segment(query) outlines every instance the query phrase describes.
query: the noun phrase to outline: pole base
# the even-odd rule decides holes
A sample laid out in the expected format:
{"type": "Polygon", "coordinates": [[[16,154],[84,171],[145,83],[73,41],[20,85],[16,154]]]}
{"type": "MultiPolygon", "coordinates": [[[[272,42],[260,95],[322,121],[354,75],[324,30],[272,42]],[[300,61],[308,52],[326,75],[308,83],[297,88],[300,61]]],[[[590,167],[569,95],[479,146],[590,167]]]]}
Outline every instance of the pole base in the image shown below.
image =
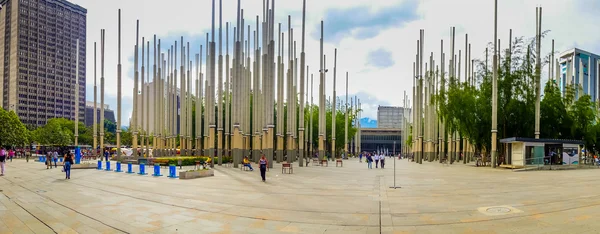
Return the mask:
{"type": "Polygon", "coordinates": [[[390,187],[389,188],[397,189],[402,187],[399,186],[392,186],[390,187]]]}

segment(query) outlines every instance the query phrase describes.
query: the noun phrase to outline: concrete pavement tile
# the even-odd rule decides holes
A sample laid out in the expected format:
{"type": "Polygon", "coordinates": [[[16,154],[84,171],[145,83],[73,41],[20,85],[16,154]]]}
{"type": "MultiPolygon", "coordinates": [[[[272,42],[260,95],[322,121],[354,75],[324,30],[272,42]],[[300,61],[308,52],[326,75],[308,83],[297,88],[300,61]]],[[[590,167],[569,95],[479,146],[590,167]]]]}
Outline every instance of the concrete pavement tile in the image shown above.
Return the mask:
{"type": "MultiPolygon", "coordinates": [[[[584,179],[594,175],[596,170],[561,171],[558,178],[555,172],[515,173],[505,170],[482,169],[458,164],[443,166],[438,163],[418,165],[404,161],[397,161],[397,183],[403,189],[389,190],[388,184],[392,183],[393,170],[365,170],[364,165],[352,160],[345,161],[343,168],[321,167],[297,168],[296,174],[275,176],[278,168],[273,169],[266,184],[257,181],[258,174],[243,173],[234,168],[219,168],[214,178],[185,181],[94,171],[77,171],[77,180],[63,181],[59,173],[39,169],[40,166],[17,161],[10,165],[12,173],[25,187],[34,191],[43,190],[37,194],[0,179],[0,185],[7,196],[15,197],[36,215],[44,213],[44,220],[56,222],[78,232],[93,230],[102,233],[116,232],[109,225],[134,233],[150,230],[155,233],[199,233],[315,233],[342,231],[366,233],[379,233],[379,201],[381,201],[381,215],[382,233],[507,233],[511,232],[552,233],[570,231],[584,233],[600,229],[592,220],[600,214],[597,209],[600,190],[592,181],[584,179]],[[478,212],[477,207],[508,205],[524,211],[518,216],[487,216],[478,212]],[[44,195],[102,222],[95,221],[38,196],[44,195]],[[159,183],[161,190],[155,190],[159,183]],[[556,179],[548,181],[549,176],[556,179]]],[[[36,219],[0,194],[0,219],[6,228],[29,228],[21,219],[35,223],[36,219]]]]}

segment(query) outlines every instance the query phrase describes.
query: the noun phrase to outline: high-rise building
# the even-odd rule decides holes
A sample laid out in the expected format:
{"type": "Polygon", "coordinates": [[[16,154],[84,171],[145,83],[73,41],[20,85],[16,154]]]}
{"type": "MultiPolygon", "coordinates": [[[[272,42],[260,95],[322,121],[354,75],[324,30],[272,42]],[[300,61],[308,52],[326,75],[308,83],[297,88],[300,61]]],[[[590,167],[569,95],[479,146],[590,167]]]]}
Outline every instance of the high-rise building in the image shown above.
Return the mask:
{"type": "MultiPolygon", "coordinates": [[[[85,125],[89,127],[93,125],[93,120],[94,102],[92,101],[88,101],[86,102],[85,111],[85,125]]],[[[105,104],[104,107],[104,119],[111,122],[116,123],[114,111],[110,109],[109,105],[105,104]]],[[[101,108],[100,103],[96,103],[97,108],[96,111],[97,123],[101,122],[100,121],[100,112],[101,108]]]]}
{"type": "Polygon", "coordinates": [[[557,84],[563,96],[567,91],[567,87],[571,86],[574,90],[576,99],[586,94],[591,96],[593,101],[598,100],[600,93],[600,87],[599,83],[600,75],[599,71],[600,69],[600,56],[577,48],[573,48],[560,54],[559,60],[560,66],[560,76],[557,80],[557,84]]]}
{"type": "Polygon", "coordinates": [[[5,109],[15,111],[25,125],[44,126],[49,118],[63,118],[74,119],[76,104],[80,109],[78,119],[83,122],[85,116],[86,52],[86,9],[64,0],[0,0],[2,7],[0,11],[0,105],[5,109]],[[79,53],[79,71],[76,71],[76,53],[79,53]],[[79,89],[79,99],[75,100],[75,88],[79,89]],[[79,83],[76,87],[76,72],[78,72],[79,83]],[[76,51],[76,42],[79,38],[79,51],[76,51]]]}

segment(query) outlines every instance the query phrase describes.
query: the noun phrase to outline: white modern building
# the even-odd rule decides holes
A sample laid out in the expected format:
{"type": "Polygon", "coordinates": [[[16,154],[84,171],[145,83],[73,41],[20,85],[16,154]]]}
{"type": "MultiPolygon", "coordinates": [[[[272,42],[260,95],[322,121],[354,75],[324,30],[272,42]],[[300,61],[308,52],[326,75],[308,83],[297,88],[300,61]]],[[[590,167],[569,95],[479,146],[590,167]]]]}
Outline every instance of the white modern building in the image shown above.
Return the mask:
{"type": "MultiPolygon", "coordinates": [[[[390,128],[399,129],[403,129],[404,107],[388,106],[378,106],[377,123],[377,128],[384,128],[388,129],[390,128]]],[[[410,117],[410,109],[407,108],[408,114],[410,117]]]]}

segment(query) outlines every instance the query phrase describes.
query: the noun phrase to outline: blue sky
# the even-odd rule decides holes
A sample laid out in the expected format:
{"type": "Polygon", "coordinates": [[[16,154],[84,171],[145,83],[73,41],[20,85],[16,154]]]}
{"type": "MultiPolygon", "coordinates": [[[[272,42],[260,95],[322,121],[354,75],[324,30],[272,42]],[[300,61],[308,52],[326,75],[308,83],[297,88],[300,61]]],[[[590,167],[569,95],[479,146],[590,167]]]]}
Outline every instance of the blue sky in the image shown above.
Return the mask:
{"type": "MultiPolygon", "coordinates": [[[[333,50],[338,49],[338,74],[350,73],[349,95],[358,95],[362,100],[364,112],[363,117],[375,118],[378,105],[403,105],[403,91],[410,95],[412,84],[412,66],[415,56],[419,29],[425,29],[425,54],[433,52],[434,58],[439,59],[440,40],[444,40],[444,51],[449,54],[449,28],[455,25],[457,50],[464,50],[465,33],[469,34],[473,59],[483,59],[485,45],[493,39],[493,1],[459,0],[340,0],[312,1],[307,1],[306,54],[311,73],[318,72],[320,20],[325,20],[325,42],[324,49],[327,56],[327,69],[333,70],[333,50]]],[[[163,48],[182,36],[191,43],[194,54],[199,52],[200,45],[205,43],[205,33],[210,30],[210,1],[181,0],[174,4],[167,4],[163,1],[153,0],[104,1],[90,0],[70,0],[88,9],[87,56],[87,100],[93,100],[93,42],[100,40],[100,29],[107,29],[106,62],[107,96],[107,103],[115,110],[117,43],[117,9],[123,9],[123,92],[124,96],[122,118],[125,125],[131,113],[131,99],[133,92],[133,46],[135,42],[135,20],[140,19],[140,35],[149,38],[156,34],[163,42],[163,48]]],[[[575,46],[600,54],[600,32],[595,29],[600,21],[600,2],[596,0],[575,0],[571,1],[557,0],[501,0],[499,4],[499,37],[506,47],[509,29],[513,29],[515,36],[532,37],[535,31],[535,6],[544,6],[543,30],[552,30],[542,42],[542,53],[550,52],[550,40],[556,39],[556,51],[563,51],[575,46]]],[[[291,14],[295,40],[300,40],[302,1],[277,1],[276,21],[281,22],[287,40],[287,16],[291,14]]],[[[243,0],[242,4],[248,21],[254,31],[256,14],[262,14],[262,0],[243,0]]],[[[224,0],[223,24],[235,21],[235,0],[224,0]]],[[[330,71],[327,75],[327,94],[332,95],[333,75],[330,71]]],[[[344,79],[340,76],[337,83],[337,93],[343,97],[344,79]]],[[[314,83],[315,92],[318,84],[314,83]]]]}

